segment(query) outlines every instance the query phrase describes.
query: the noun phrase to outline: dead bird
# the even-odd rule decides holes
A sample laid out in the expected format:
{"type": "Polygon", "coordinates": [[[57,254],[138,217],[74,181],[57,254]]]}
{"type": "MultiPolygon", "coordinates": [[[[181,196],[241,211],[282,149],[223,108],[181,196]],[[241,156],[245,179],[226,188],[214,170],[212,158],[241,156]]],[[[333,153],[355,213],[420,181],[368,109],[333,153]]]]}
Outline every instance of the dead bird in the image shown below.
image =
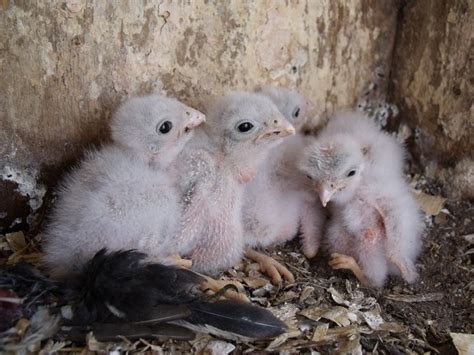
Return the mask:
{"type": "Polygon", "coordinates": [[[329,264],[335,269],[346,269],[352,271],[362,284],[382,287],[388,274],[398,274],[408,282],[413,282],[417,276],[415,261],[421,250],[421,236],[423,228],[421,214],[403,174],[403,164],[404,152],[400,144],[388,134],[379,130],[375,123],[359,113],[348,113],[335,116],[320,134],[317,141],[306,148],[299,165],[302,170],[314,184],[323,206],[329,205],[331,214],[326,233],[327,247],[332,254],[329,264]]]}
{"type": "Polygon", "coordinates": [[[58,322],[51,322],[54,331],[43,333],[50,334],[58,330],[57,336],[62,339],[69,339],[82,343],[86,334],[92,330],[97,340],[102,341],[118,340],[120,335],[133,339],[142,337],[155,338],[192,339],[193,333],[189,329],[234,339],[242,339],[251,340],[272,338],[286,331],[286,325],[266,310],[258,306],[231,300],[210,299],[199,290],[201,276],[187,269],[147,262],[145,254],[133,250],[108,252],[103,248],[77,273],[62,281],[50,280],[29,265],[20,265],[0,269],[0,294],[4,295],[8,293],[10,297],[0,297],[0,308],[3,312],[9,307],[15,309],[8,320],[2,319],[2,329],[4,333],[0,334],[0,345],[7,346],[6,340],[7,328],[14,326],[19,318],[29,318],[39,310],[47,308],[52,316],[60,319],[62,325],[59,330],[58,322]]]}

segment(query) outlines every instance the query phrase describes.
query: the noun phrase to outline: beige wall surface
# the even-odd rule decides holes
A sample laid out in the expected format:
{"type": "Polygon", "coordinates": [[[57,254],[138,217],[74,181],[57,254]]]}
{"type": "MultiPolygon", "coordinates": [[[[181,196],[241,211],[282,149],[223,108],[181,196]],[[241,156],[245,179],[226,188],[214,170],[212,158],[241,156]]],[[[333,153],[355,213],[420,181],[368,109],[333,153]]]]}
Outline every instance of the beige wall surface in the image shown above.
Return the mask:
{"type": "Polygon", "coordinates": [[[7,1],[1,1],[0,24],[0,186],[0,225],[7,227],[13,225],[21,226],[25,216],[40,205],[46,190],[38,181],[43,179],[49,186],[56,181],[56,173],[80,155],[84,147],[107,138],[107,125],[111,112],[125,97],[157,91],[177,98],[202,110],[206,99],[234,88],[251,89],[260,84],[275,83],[298,89],[316,103],[315,123],[327,113],[339,108],[354,106],[361,92],[373,78],[375,70],[387,77],[395,31],[396,1],[359,0],[341,1],[322,0],[252,1],[94,1],[78,0],[56,1],[7,1]]]}

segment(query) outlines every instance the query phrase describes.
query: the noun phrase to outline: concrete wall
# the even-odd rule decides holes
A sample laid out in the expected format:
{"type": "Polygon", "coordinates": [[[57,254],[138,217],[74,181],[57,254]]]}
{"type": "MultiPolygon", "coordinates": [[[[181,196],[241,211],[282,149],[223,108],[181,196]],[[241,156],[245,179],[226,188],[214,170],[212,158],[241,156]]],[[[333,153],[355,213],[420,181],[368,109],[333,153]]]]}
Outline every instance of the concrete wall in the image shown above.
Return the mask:
{"type": "Polygon", "coordinates": [[[444,182],[446,193],[453,197],[474,198],[474,14],[474,2],[470,0],[447,0],[443,1],[423,0],[407,1],[400,14],[393,60],[393,100],[400,108],[400,119],[408,124],[414,132],[413,151],[427,174],[444,182]]]}
{"type": "Polygon", "coordinates": [[[0,227],[23,227],[26,218],[40,205],[48,186],[54,185],[60,172],[79,156],[84,147],[106,139],[108,120],[113,109],[127,96],[159,91],[203,110],[205,99],[233,88],[251,89],[264,83],[277,83],[299,89],[316,103],[315,121],[337,108],[354,106],[361,92],[374,77],[374,71],[387,78],[396,25],[396,1],[363,0],[337,1],[328,0],[246,1],[87,1],[83,0],[51,1],[1,1],[0,24],[0,178],[0,227]]]}
{"type": "Polygon", "coordinates": [[[474,60],[474,3],[469,0],[434,1],[430,0],[361,0],[339,1],[324,0],[250,1],[101,1],[70,0],[54,2],[0,1],[0,230],[22,228],[35,221],[34,217],[62,173],[78,158],[85,147],[108,139],[107,123],[114,108],[128,96],[159,91],[201,109],[208,98],[234,88],[251,89],[261,84],[275,83],[298,89],[316,103],[313,126],[336,109],[354,107],[358,102],[367,111],[386,110],[386,96],[401,109],[396,122],[411,128],[411,146],[413,154],[426,174],[444,183],[446,192],[450,197],[474,198],[474,60]]]}

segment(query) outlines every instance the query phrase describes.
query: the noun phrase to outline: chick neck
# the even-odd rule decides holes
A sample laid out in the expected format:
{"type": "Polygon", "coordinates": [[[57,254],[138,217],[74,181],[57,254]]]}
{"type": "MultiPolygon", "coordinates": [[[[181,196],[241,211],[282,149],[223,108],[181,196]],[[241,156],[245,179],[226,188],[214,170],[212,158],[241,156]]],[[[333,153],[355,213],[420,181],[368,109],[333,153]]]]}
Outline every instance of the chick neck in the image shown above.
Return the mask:
{"type": "Polygon", "coordinates": [[[255,176],[259,165],[266,155],[261,153],[261,150],[253,149],[239,149],[238,147],[231,144],[225,139],[223,139],[215,134],[209,129],[203,127],[200,138],[202,142],[206,142],[205,147],[216,159],[216,164],[221,171],[228,171],[239,183],[246,183],[252,180],[255,176]]]}
{"type": "Polygon", "coordinates": [[[161,152],[156,153],[139,151],[138,152],[134,149],[116,142],[117,147],[131,160],[135,161],[137,160],[141,162],[146,166],[154,170],[164,170],[168,168],[175,159],[177,154],[172,154],[172,152],[168,152],[171,154],[161,154],[161,152]]]}

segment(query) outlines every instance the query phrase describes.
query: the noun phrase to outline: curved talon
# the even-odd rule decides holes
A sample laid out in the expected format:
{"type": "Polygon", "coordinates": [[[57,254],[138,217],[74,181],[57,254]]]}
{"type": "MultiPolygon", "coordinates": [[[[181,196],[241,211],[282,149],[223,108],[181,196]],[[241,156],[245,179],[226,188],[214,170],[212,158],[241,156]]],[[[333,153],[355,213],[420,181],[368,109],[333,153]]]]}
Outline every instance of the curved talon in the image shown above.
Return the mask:
{"type": "Polygon", "coordinates": [[[282,283],[282,277],[289,282],[292,283],[295,281],[293,274],[283,265],[274,259],[268,256],[251,249],[247,249],[246,255],[251,259],[258,263],[262,272],[267,273],[270,278],[273,284],[278,285],[282,283]]]}
{"type": "Polygon", "coordinates": [[[215,293],[212,297],[220,298],[233,299],[245,302],[250,302],[245,294],[245,290],[242,284],[236,281],[222,280],[216,280],[204,275],[205,279],[200,286],[204,293],[209,290],[213,291],[215,293]],[[230,290],[233,288],[235,290],[230,290]]]}
{"type": "Polygon", "coordinates": [[[367,285],[369,284],[366,278],[358,264],[353,257],[346,255],[335,253],[331,254],[331,260],[327,263],[334,269],[344,269],[349,270],[355,275],[359,282],[363,285],[367,285]]]}
{"type": "Polygon", "coordinates": [[[334,269],[347,269],[352,270],[355,266],[359,267],[358,266],[354,258],[350,256],[345,255],[336,253],[332,253],[334,254],[331,254],[331,260],[329,261],[329,265],[334,269]]]}
{"type": "MultiPolygon", "coordinates": [[[[237,293],[239,293],[239,290],[236,285],[232,284],[227,284],[218,291],[209,297],[215,299],[225,298],[227,292],[229,291],[237,293]]],[[[207,292],[205,291],[210,290],[208,289],[204,291],[207,292]]]]}

